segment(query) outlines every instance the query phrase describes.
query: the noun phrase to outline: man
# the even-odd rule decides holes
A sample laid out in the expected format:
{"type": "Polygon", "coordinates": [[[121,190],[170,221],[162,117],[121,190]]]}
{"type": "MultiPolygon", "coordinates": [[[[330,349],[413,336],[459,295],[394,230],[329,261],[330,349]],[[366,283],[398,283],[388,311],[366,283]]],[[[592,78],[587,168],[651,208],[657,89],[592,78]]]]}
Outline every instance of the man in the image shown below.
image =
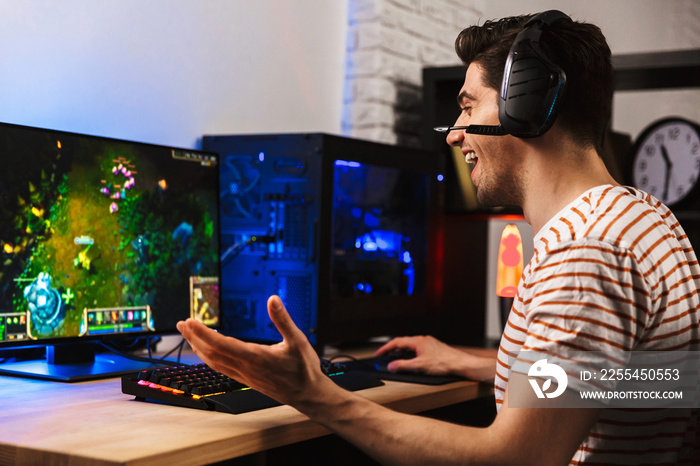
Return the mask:
{"type": "MultiPolygon", "coordinates": [[[[551,60],[564,70],[568,86],[553,124],[533,137],[499,136],[450,130],[447,143],[460,147],[468,162],[476,164],[471,172],[480,202],[486,205],[519,205],[536,234],[534,258],[525,269],[498,354],[485,350],[461,351],[429,337],[396,338],[378,351],[382,354],[401,347],[416,350],[415,359],[395,362],[391,369],[419,369],[435,374],[457,373],[476,380],[494,380],[498,413],[491,427],[472,428],[394,412],[338,387],[320,372],[318,357],[275,295],[268,300],[269,315],[285,339],[272,347],[256,345],[221,336],[191,319],[177,325],[197,353],[208,365],[300,411],[350,441],[381,462],[399,464],[582,464],[601,461],[608,464],[673,463],[694,458],[687,448],[695,445],[696,413],[659,410],[624,411],[608,409],[534,408],[522,409],[509,406],[509,356],[528,349],[557,354],[564,347],[591,351],[620,350],[697,350],[700,268],[688,241],[672,214],[658,201],[637,190],[619,186],[608,173],[600,157],[603,134],[611,117],[612,75],[609,49],[598,27],[562,18],[541,25],[541,47],[551,60]]],[[[458,101],[461,111],[456,125],[500,125],[505,117],[499,116],[499,91],[509,51],[518,33],[532,26],[528,17],[508,18],[463,30],[455,43],[458,55],[468,67],[458,101]]]]}

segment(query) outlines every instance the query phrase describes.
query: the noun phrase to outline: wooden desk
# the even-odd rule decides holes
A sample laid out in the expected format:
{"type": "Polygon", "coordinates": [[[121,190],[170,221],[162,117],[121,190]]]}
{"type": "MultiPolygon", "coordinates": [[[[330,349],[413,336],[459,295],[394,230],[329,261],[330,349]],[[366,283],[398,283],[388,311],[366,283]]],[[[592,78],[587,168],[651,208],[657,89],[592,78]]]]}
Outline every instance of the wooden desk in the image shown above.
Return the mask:
{"type": "MultiPolygon", "coordinates": [[[[180,465],[208,464],[326,435],[328,431],[289,406],[283,406],[237,415],[139,402],[121,392],[120,378],[71,384],[6,377],[0,377],[0,464],[125,465],[157,464],[180,465]]],[[[362,396],[399,411],[417,413],[491,395],[491,385],[465,381],[441,386],[429,386],[387,381],[385,386],[358,391],[362,396]]]]}

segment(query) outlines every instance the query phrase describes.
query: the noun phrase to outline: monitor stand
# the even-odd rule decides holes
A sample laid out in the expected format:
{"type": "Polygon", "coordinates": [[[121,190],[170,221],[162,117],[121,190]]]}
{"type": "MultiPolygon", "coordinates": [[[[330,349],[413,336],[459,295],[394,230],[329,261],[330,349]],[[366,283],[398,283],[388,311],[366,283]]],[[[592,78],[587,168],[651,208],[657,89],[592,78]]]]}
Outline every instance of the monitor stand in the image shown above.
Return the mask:
{"type": "Polygon", "coordinates": [[[132,360],[125,357],[110,353],[96,353],[97,345],[93,343],[75,343],[50,346],[46,346],[46,358],[35,360],[4,363],[0,364],[0,375],[7,375],[67,382],[75,382],[113,377],[163,366],[159,364],[132,360]]]}

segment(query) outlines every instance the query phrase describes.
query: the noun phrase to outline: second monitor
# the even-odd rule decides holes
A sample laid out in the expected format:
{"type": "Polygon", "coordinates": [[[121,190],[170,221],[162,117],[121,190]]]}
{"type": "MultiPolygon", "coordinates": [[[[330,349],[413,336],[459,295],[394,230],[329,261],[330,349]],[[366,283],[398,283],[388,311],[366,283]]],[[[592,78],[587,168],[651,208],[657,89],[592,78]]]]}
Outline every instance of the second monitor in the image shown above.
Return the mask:
{"type": "Polygon", "coordinates": [[[436,307],[439,291],[441,258],[438,248],[439,203],[437,174],[438,160],[429,152],[323,134],[280,134],[240,136],[204,136],[204,149],[221,154],[222,302],[223,332],[243,339],[263,341],[279,341],[281,337],[267,316],[266,301],[270,295],[279,294],[296,323],[314,345],[360,341],[375,336],[427,332],[425,325],[436,307]]]}

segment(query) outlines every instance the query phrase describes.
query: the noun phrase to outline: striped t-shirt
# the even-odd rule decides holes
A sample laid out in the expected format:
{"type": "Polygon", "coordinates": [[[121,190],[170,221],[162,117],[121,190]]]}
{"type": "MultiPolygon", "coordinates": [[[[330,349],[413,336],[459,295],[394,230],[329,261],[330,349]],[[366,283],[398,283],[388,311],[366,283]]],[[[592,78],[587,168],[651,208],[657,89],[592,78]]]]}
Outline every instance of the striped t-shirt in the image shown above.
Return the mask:
{"type": "MultiPolygon", "coordinates": [[[[554,216],[535,236],[533,257],[524,270],[499,348],[495,384],[496,406],[501,407],[508,381],[509,358],[522,350],[557,354],[561,350],[604,351],[657,351],[661,350],[696,351],[700,349],[698,318],[700,307],[700,266],[686,235],[674,216],[660,201],[634,188],[605,185],[591,189],[554,216]]],[[[694,409],[601,409],[599,418],[572,459],[570,464],[674,464],[693,463],[698,441],[698,413],[694,409]]]]}

